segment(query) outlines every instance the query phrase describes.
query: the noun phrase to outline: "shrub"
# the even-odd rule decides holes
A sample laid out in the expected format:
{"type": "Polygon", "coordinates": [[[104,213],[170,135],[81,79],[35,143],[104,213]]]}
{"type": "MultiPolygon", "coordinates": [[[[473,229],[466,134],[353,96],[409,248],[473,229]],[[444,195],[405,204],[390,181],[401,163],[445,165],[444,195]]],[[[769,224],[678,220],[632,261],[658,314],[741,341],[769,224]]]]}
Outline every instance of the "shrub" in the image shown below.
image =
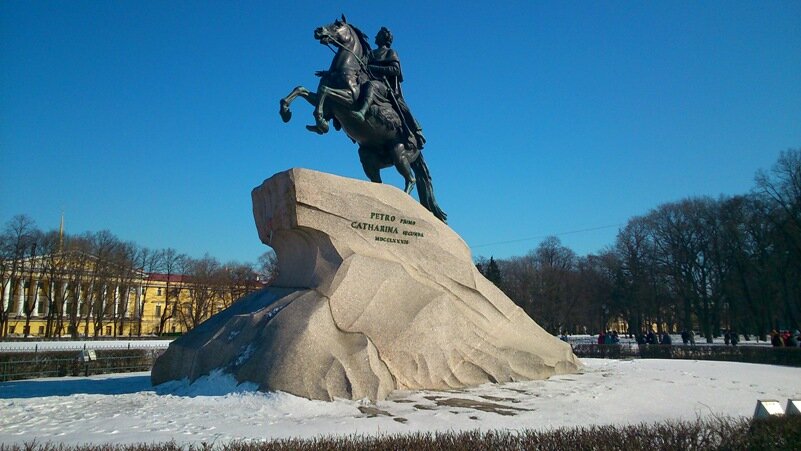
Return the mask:
{"type": "Polygon", "coordinates": [[[0,451],[176,451],[180,450],[195,451],[217,450],[228,451],[273,451],[306,450],[310,451],[345,450],[397,450],[401,449],[430,450],[555,450],[640,450],[659,451],[714,450],[796,450],[801,442],[801,415],[750,421],[745,419],[719,418],[704,420],[621,426],[593,426],[542,431],[529,430],[515,431],[478,431],[402,434],[382,436],[365,436],[321,437],[306,439],[283,439],[264,442],[234,442],[216,445],[206,443],[182,446],[173,441],[159,444],[105,445],[87,445],[69,446],[58,444],[32,442],[24,445],[0,445],[0,451]]]}

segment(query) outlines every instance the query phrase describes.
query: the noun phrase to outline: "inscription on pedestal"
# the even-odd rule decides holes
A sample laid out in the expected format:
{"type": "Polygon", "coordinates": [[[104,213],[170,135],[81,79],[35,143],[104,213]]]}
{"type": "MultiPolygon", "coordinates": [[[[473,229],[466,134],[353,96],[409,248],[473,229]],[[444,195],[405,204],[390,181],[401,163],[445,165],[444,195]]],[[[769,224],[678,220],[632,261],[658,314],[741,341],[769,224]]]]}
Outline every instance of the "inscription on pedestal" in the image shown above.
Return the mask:
{"type": "Polygon", "coordinates": [[[351,227],[355,229],[386,234],[390,236],[374,235],[375,241],[393,244],[397,244],[406,245],[410,244],[410,239],[417,239],[424,238],[423,232],[415,229],[416,221],[409,219],[372,211],[369,218],[365,218],[365,222],[359,221],[355,221],[351,222],[351,227]]]}

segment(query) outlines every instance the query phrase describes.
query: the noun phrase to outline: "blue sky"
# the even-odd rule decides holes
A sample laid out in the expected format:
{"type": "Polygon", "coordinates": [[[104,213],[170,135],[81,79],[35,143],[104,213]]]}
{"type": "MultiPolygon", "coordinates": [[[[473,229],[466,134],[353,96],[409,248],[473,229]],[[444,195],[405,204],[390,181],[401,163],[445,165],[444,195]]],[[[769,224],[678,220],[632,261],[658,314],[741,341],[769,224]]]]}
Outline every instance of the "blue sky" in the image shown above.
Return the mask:
{"type": "MultiPolygon", "coordinates": [[[[304,130],[311,121],[311,106],[295,102],[293,120],[285,125],[278,116],[278,101],[297,85],[317,87],[313,71],[327,68],[333,53],[313,40],[312,30],[344,14],[372,37],[381,25],[392,29],[404,71],[406,100],[428,137],[425,153],[440,204],[449,214],[449,225],[473,247],[474,255],[505,257],[527,253],[545,236],[555,234],[579,254],[593,253],[614,242],[618,225],[663,203],[691,196],[747,193],[752,187],[755,170],[772,166],[780,151],[801,146],[801,1],[529,2],[369,2],[335,2],[2,1],[0,13],[0,222],[20,213],[29,214],[42,229],[56,228],[63,209],[68,233],[108,229],[121,238],[154,248],[172,247],[198,258],[207,252],[221,260],[254,261],[266,249],[258,240],[251,213],[250,190],[274,173],[298,166],[365,180],[354,145],[340,132],[320,137],[304,130]]],[[[401,176],[391,169],[383,171],[384,181],[401,187],[401,176]]]]}

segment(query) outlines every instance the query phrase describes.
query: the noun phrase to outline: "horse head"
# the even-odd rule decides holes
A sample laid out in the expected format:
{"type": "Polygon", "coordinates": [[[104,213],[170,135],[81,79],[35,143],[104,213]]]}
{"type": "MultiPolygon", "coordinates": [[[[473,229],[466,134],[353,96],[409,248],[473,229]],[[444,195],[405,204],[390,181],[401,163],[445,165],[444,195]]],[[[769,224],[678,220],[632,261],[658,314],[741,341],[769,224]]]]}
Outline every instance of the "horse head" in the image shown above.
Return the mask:
{"type": "Polygon", "coordinates": [[[333,45],[338,48],[344,48],[353,52],[358,47],[362,47],[357,56],[361,58],[369,56],[370,50],[370,45],[367,36],[360,30],[347,22],[346,18],[343,13],[341,19],[337,19],[331,24],[319,27],[314,30],[314,38],[324,45],[333,45]]]}
{"type": "Polygon", "coordinates": [[[337,19],[331,24],[319,27],[314,30],[314,38],[322,44],[327,45],[332,44],[338,47],[350,47],[354,39],[354,33],[343,15],[341,20],[337,19]]]}

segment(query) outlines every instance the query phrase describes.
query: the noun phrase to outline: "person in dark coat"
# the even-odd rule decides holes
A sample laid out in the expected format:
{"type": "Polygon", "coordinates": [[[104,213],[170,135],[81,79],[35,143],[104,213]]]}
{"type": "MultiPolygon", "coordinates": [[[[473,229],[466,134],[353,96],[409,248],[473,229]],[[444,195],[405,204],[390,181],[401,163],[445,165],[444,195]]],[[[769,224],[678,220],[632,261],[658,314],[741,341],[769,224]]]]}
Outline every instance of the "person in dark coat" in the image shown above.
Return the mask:
{"type": "Polygon", "coordinates": [[[771,333],[771,342],[772,346],[776,347],[780,347],[784,346],[784,341],[783,341],[781,336],[777,331],[773,330],[771,333]]]}

